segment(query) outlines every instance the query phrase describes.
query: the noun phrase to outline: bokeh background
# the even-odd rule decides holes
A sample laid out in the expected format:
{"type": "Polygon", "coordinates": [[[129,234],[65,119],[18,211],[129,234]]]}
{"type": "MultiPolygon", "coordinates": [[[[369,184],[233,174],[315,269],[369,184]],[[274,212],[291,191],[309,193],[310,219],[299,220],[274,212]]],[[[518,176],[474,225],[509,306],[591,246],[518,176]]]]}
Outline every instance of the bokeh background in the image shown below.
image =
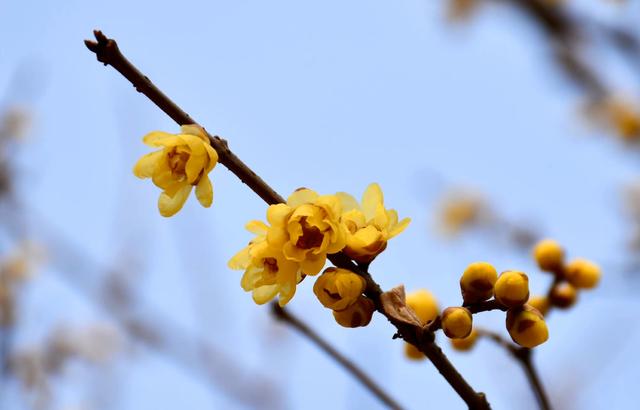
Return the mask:
{"type": "MultiPolygon", "coordinates": [[[[5,357],[22,357],[23,372],[4,370],[0,393],[1,409],[78,409],[381,408],[379,403],[304,337],[274,320],[267,306],[258,307],[239,285],[241,272],[228,270],[225,262],[251,238],[242,226],[250,219],[264,219],[266,205],[222,165],[213,170],[214,206],[205,210],[191,197],[181,213],[167,220],[156,211],[158,188],[131,175],[132,164],[147,151],[140,138],[151,130],[176,131],[177,126],[111,68],[102,67],[82,43],[97,27],[118,41],[125,55],[210,132],[226,137],[233,151],[284,196],[303,185],[324,193],[348,191],[358,198],[371,181],[381,184],[388,205],[413,222],[371,266],[376,279],[386,289],[402,283],[410,290],[424,287],[436,294],[442,308],[460,303],[458,280],[467,263],[490,260],[499,270],[520,269],[529,273],[533,291],[544,292],[551,278],[538,271],[530,256],[528,237],[554,237],[566,246],[569,256],[584,256],[599,262],[605,271],[600,288],[582,294],[575,308],[549,316],[550,340],[537,349],[535,360],[556,409],[635,408],[640,336],[639,302],[640,276],[629,241],[635,228],[622,192],[638,180],[638,150],[618,137],[614,128],[594,124],[595,113],[584,108],[590,97],[555,60],[551,38],[508,1],[483,4],[467,18],[450,19],[452,1],[255,1],[110,2],[5,0],[0,5],[0,111],[24,113],[26,127],[23,138],[2,141],[12,191],[4,197],[0,254],[6,259],[30,242],[29,259],[39,259],[16,294],[14,323],[2,329],[5,357]],[[457,234],[442,235],[442,199],[452,190],[474,195],[493,217],[463,226],[457,234]]],[[[314,298],[311,281],[304,281],[288,307],[370,374],[406,408],[465,408],[463,403],[429,362],[407,362],[388,322],[377,315],[367,328],[345,329],[314,298]]],[[[494,409],[537,409],[521,368],[498,346],[482,340],[471,353],[455,352],[440,334],[442,348],[474,387],[486,393],[494,409]]],[[[614,90],[632,99],[639,96],[640,65],[629,64],[604,38],[584,43],[584,54],[614,90]]],[[[591,23],[638,29],[640,5],[637,1],[569,0],[558,7],[591,23]]],[[[505,334],[502,312],[478,316],[476,322],[505,334]]]]}

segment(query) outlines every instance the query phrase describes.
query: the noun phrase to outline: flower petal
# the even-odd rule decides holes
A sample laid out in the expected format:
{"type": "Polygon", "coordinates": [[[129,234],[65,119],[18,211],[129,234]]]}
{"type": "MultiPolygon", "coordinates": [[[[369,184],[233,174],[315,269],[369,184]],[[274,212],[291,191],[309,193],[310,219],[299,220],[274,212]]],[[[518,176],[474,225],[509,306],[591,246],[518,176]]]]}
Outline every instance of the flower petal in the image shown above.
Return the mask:
{"type": "Polygon", "coordinates": [[[133,171],[134,175],[139,178],[150,178],[153,174],[156,166],[158,162],[162,157],[162,150],[160,150],[147,154],[140,158],[134,166],[133,171]]]}
{"type": "Polygon", "coordinates": [[[262,286],[254,290],[252,295],[255,302],[260,305],[264,304],[268,302],[274,298],[278,292],[279,288],[277,284],[272,285],[262,286]]]}
{"type": "Polygon", "coordinates": [[[315,191],[305,188],[296,190],[293,194],[291,194],[287,200],[287,204],[291,207],[297,207],[297,206],[309,203],[313,203],[318,196],[318,195],[315,191]]]}
{"type": "Polygon", "coordinates": [[[185,184],[184,186],[177,191],[173,197],[171,197],[165,193],[161,193],[159,198],[158,203],[159,210],[162,216],[169,217],[173,215],[179,211],[183,206],[187,199],[193,187],[189,184],[185,184]]]}
{"type": "Polygon", "coordinates": [[[250,232],[256,235],[260,235],[262,236],[267,234],[268,230],[268,226],[264,223],[261,221],[256,220],[252,220],[245,225],[245,229],[246,229],[250,232]]]}
{"type": "Polygon", "coordinates": [[[195,193],[198,200],[203,207],[207,208],[211,206],[213,199],[213,190],[211,182],[207,175],[203,175],[196,187],[195,193]]]}
{"type": "Polygon", "coordinates": [[[362,207],[367,221],[371,221],[375,217],[378,204],[383,204],[383,194],[380,187],[377,183],[373,183],[368,186],[363,195],[362,202],[362,207]]]}
{"type": "Polygon", "coordinates": [[[342,206],[342,212],[348,212],[355,209],[360,209],[360,206],[355,198],[351,195],[347,193],[343,192],[339,192],[335,194],[339,200],[342,206]]]}
{"type": "Polygon", "coordinates": [[[174,146],[179,145],[184,143],[183,139],[177,135],[172,134],[160,131],[154,131],[149,133],[143,137],[143,142],[147,145],[154,147],[158,147],[165,146],[163,147],[174,146]]]}

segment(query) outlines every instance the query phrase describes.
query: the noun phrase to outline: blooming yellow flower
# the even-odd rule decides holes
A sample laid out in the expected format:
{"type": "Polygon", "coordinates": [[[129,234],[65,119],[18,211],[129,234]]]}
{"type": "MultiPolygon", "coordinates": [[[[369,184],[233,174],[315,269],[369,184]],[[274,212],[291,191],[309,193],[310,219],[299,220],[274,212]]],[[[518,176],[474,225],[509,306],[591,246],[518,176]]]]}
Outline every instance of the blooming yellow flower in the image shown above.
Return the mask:
{"type": "Polygon", "coordinates": [[[281,249],[286,259],[300,264],[302,272],[307,275],[317,275],[326,263],[326,255],[339,252],[344,248],[346,232],[339,219],[342,211],[341,204],[336,195],[327,195],[321,196],[311,190],[304,188],[296,191],[288,199],[286,204],[271,205],[268,209],[267,214],[268,221],[271,225],[267,234],[267,241],[269,245],[277,249],[281,249]]]}
{"type": "Polygon", "coordinates": [[[388,240],[399,234],[408,226],[410,219],[406,218],[399,222],[397,213],[394,209],[385,210],[383,194],[378,184],[374,183],[368,186],[363,195],[361,205],[349,194],[342,192],[336,194],[342,204],[343,213],[340,219],[347,229],[346,245],[344,252],[353,259],[359,262],[366,263],[371,261],[386,248],[388,240]]]}
{"type": "Polygon", "coordinates": [[[194,185],[196,189],[196,196],[203,207],[209,207],[213,199],[213,188],[208,176],[209,172],[214,168],[218,160],[218,154],[211,146],[206,133],[202,128],[196,125],[182,125],[180,134],[173,134],[157,131],[152,132],[143,137],[143,142],[152,147],[161,147],[162,149],[145,155],[134,165],[133,172],[139,178],[152,178],[153,183],[163,190],[158,201],[158,205],[161,215],[167,217],[171,216],[178,212],[183,206],[194,185]]]}
{"type": "Polygon", "coordinates": [[[299,264],[284,257],[282,250],[269,246],[266,237],[269,226],[259,221],[251,221],[246,225],[247,230],[257,235],[250,244],[239,252],[229,261],[228,266],[235,270],[245,270],[241,282],[242,288],[247,292],[251,291],[254,301],[258,304],[263,304],[268,302],[278,295],[280,307],[286,305],[295,294],[297,283],[302,280],[299,264]]]}

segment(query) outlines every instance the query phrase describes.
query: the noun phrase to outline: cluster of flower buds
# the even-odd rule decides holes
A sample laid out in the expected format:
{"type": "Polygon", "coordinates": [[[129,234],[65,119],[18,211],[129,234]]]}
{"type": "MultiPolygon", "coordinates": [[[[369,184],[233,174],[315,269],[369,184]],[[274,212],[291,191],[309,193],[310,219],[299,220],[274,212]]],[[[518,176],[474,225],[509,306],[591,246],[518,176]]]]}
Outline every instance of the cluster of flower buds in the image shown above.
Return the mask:
{"type": "MultiPolygon", "coordinates": [[[[305,277],[317,275],[324,267],[328,255],[343,252],[357,262],[367,264],[385,249],[389,240],[404,230],[409,222],[409,218],[399,221],[396,210],[385,208],[382,191],[377,184],[372,184],[366,189],[360,205],[350,194],[320,195],[310,189],[300,188],[288,198],[287,203],[272,205],[267,210],[268,225],[258,221],[251,221],[246,228],[257,236],[228,262],[231,269],[245,270],[241,283],[244,290],[252,292],[254,301],[259,304],[266,303],[279,294],[279,305],[284,306],[294,296],[297,284],[305,277]]],[[[371,309],[367,298],[351,300],[364,291],[363,279],[350,272],[336,269],[325,272],[314,288],[323,305],[334,310],[336,319],[340,324],[365,323],[362,313],[371,309]]]]}
{"type": "Polygon", "coordinates": [[[551,288],[546,296],[535,296],[528,302],[544,315],[553,307],[565,309],[574,305],[577,299],[579,289],[590,289],[595,287],[599,282],[601,275],[600,267],[592,262],[582,258],[577,258],[569,262],[565,262],[565,252],[559,243],[553,240],[546,239],[537,243],[533,251],[534,258],[540,269],[554,275],[554,280],[551,288]]]}
{"type": "MultiPolygon", "coordinates": [[[[548,338],[548,330],[542,314],[533,307],[525,303],[529,300],[529,286],[527,274],[519,271],[505,271],[498,276],[496,269],[490,264],[485,262],[477,262],[468,266],[460,280],[460,284],[465,306],[487,301],[493,297],[496,303],[507,310],[506,327],[513,341],[524,347],[532,348],[545,342],[548,338]]],[[[471,315],[468,315],[468,327],[471,328],[471,315]]],[[[470,330],[462,338],[468,338],[471,334],[470,330]]],[[[446,323],[443,317],[443,330],[446,323]]]]}
{"type": "Polygon", "coordinates": [[[333,310],[333,314],[337,323],[345,327],[355,328],[368,325],[375,310],[375,306],[372,300],[363,295],[366,285],[365,279],[351,271],[339,268],[327,268],[316,281],[313,288],[315,294],[322,305],[327,308],[333,310]]]}

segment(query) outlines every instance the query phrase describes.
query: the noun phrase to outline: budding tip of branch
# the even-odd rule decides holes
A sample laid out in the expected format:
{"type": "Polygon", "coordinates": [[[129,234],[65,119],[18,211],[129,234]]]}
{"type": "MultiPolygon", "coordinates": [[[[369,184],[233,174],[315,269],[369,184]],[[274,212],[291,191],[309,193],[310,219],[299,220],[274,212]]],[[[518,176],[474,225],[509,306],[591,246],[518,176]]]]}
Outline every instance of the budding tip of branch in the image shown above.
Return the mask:
{"type": "Polygon", "coordinates": [[[95,53],[96,53],[98,48],[98,44],[96,42],[89,40],[84,40],[84,43],[89,50],[95,53]]]}

